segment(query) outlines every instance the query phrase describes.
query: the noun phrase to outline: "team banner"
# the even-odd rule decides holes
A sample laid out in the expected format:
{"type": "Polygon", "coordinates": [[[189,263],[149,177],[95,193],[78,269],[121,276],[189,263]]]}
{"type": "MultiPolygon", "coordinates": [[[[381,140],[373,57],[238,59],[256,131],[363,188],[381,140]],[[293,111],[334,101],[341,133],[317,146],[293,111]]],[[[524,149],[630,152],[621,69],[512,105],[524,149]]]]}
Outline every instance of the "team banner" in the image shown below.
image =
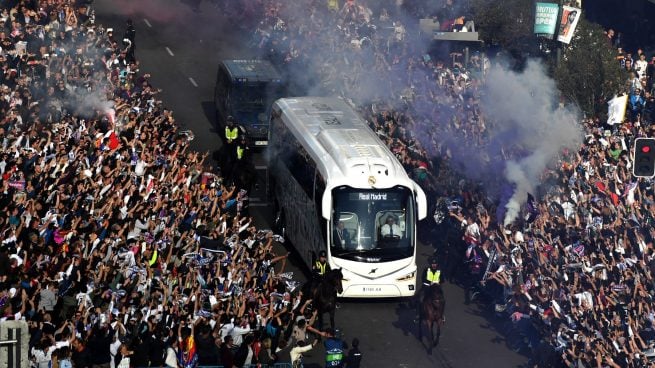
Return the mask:
{"type": "Polygon", "coordinates": [[[612,125],[617,124],[621,124],[625,116],[628,99],[628,95],[623,95],[614,98],[608,102],[608,119],[607,124],[612,125]]]}
{"type": "Polygon", "coordinates": [[[557,40],[564,43],[569,44],[571,40],[578,22],[580,18],[581,14],[581,9],[568,6],[563,6],[562,15],[560,23],[558,35],[557,40]]]}
{"type": "Polygon", "coordinates": [[[536,8],[534,29],[534,33],[540,36],[552,39],[554,36],[557,24],[557,20],[559,11],[559,4],[536,2],[536,8]]]}

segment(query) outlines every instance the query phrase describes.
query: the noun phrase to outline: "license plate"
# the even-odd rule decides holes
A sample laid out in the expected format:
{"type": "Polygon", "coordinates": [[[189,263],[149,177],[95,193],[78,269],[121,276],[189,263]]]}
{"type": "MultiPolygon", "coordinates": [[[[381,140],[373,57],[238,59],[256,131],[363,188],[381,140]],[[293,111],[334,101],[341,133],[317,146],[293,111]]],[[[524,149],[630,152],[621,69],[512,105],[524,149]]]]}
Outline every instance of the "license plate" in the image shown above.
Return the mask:
{"type": "Polygon", "coordinates": [[[382,288],[380,287],[363,287],[363,292],[381,292],[382,290],[382,288]]]}
{"type": "Polygon", "coordinates": [[[258,146],[264,146],[268,144],[268,141],[255,141],[255,145],[258,146]]]}

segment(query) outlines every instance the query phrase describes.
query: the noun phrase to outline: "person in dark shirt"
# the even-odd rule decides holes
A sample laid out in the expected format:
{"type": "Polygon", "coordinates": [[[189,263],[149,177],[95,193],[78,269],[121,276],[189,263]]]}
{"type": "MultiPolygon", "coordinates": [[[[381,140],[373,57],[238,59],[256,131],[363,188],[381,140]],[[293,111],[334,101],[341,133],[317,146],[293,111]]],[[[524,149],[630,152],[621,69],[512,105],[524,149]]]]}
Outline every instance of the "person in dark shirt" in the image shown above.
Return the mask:
{"type": "Polygon", "coordinates": [[[221,365],[228,367],[232,367],[234,364],[234,356],[233,349],[234,347],[232,343],[233,339],[230,335],[224,337],[224,342],[221,346],[220,353],[221,361],[221,365]]]}
{"type": "Polygon", "coordinates": [[[211,330],[209,326],[202,326],[200,330],[196,337],[196,343],[198,354],[198,364],[202,366],[206,365],[209,366],[216,365],[219,359],[219,352],[214,340],[211,334],[211,330]]]}
{"type": "Polygon", "coordinates": [[[72,359],[75,367],[82,368],[87,368],[91,366],[91,361],[92,357],[89,350],[83,343],[81,340],[75,339],[72,344],[72,359]]]}
{"type": "Polygon", "coordinates": [[[135,61],[135,48],[136,44],[135,43],[136,31],[134,27],[133,22],[130,18],[126,22],[126,29],[124,35],[123,43],[125,44],[127,48],[126,59],[130,62],[135,61]]]}
{"type": "Polygon", "coordinates": [[[112,342],[114,334],[114,330],[104,320],[101,323],[96,325],[92,330],[90,339],[87,346],[90,350],[92,358],[93,365],[103,367],[109,367],[111,359],[110,350],[110,346],[112,342]]]}
{"type": "Polygon", "coordinates": [[[351,344],[351,348],[349,351],[345,361],[345,368],[359,368],[361,363],[362,358],[362,354],[359,348],[359,342],[358,338],[354,338],[351,344]]]}
{"type": "Polygon", "coordinates": [[[131,366],[139,367],[143,367],[148,366],[149,360],[149,348],[151,340],[149,337],[144,336],[144,339],[139,337],[135,337],[131,345],[131,349],[133,353],[130,358],[130,362],[131,366]]]}
{"type": "Polygon", "coordinates": [[[149,340],[147,348],[150,362],[150,366],[155,367],[159,367],[164,365],[165,355],[167,345],[166,342],[166,337],[162,329],[157,331],[149,340]]]}

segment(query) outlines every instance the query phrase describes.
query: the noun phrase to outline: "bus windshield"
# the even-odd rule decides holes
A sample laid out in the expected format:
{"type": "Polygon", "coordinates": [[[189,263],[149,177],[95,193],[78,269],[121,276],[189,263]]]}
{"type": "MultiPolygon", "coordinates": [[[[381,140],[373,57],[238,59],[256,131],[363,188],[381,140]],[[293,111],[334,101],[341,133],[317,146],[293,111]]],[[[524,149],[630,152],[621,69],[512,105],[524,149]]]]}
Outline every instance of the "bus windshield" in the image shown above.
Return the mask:
{"type": "Polygon", "coordinates": [[[333,215],[332,213],[330,246],[332,256],[345,259],[364,262],[385,262],[412,257],[414,252],[415,204],[411,189],[400,186],[388,189],[363,190],[344,186],[333,189],[333,215]]]}

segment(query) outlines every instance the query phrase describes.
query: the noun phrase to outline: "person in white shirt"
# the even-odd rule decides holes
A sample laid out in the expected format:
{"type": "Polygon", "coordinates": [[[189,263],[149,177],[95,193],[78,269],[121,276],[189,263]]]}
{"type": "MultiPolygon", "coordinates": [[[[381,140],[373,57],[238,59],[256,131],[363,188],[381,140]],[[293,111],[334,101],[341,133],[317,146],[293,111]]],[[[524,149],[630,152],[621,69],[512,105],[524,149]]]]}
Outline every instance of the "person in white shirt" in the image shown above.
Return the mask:
{"type": "Polygon", "coordinates": [[[399,226],[395,222],[395,217],[392,215],[388,215],[385,223],[381,228],[381,233],[382,237],[387,238],[398,238],[402,237],[402,232],[399,226]]]}
{"type": "Polygon", "coordinates": [[[177,339],[173,339],[170,345],[167,349],[164,363],[166,366],[166,368],[177,368],[178,366],[177,354],[178,350],[178,343],[177,339]]]}
{"type": "MultiPolygon", "coordinates": [[[[301,359],[303,355],[302,354],[311,350],[318,342],[316,338],[312,344],[310,344],[302,340],[297,342],[297,345],[293,348],[291,349],[290,354],[292,364],[297,361],[301,359]]],[[[296,366],[302,366],[301,364],[300,364],[296,366]]]]}
{"type": "Polygon", "coordinates": [[[646,60],[646,55],[642,53],[640,56],[639,60],[636,61],[634,65],[634,70],[635,70],[637,74],[639,79],[642,79],[646,77],[646,71],[648,66],[648,62],[646,60]]]}
{"type": "Polygon", "coordinates": [[[240,346],[243,340],[243,336],[247,334],[251,331],[250,325],[248,323],[248,316],[244,316],[242,319],[241,324],[233,327],[230,333],[233,339],[233,345],[240,346]]]}

